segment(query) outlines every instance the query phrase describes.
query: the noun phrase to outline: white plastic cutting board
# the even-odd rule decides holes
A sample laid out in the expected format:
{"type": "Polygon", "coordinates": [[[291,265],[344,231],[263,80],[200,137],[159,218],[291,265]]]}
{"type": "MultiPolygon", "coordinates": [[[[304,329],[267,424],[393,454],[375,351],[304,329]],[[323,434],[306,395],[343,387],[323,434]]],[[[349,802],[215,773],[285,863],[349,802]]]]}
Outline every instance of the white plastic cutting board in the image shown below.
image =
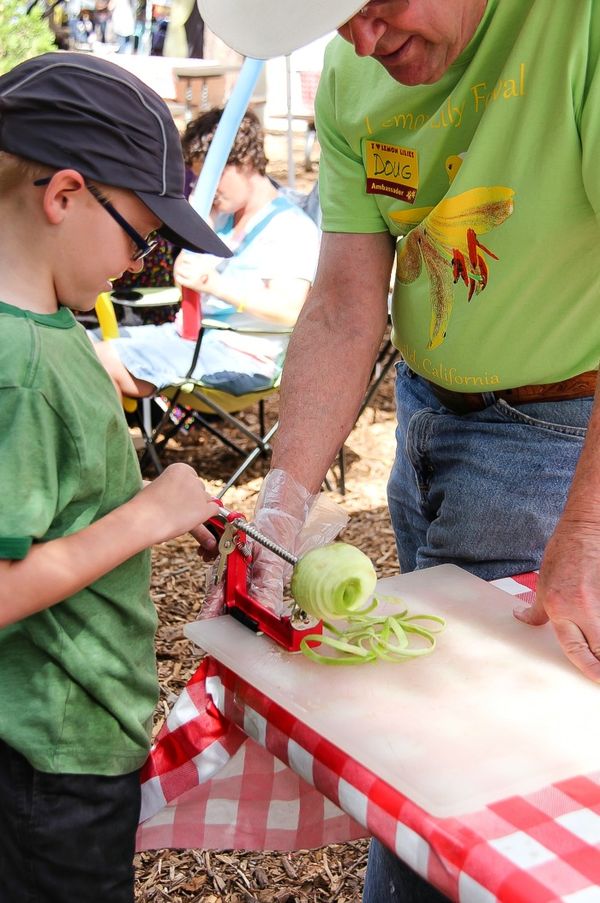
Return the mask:
{"type": "Polygon", "coordinates": [[[448,621],[434,654],[400,664],[378,663],[352,667],[329,667],[313,663],[300,654],[287,654],[266,638],[258,636],[229,616],[189,624],[184,633],[220,662],[427,811],[438,817],[457,816],[515,794],[526,794],[555,781],[600,770],[600,688],[579,674],[563,656],[550,625],[535,629],[519,623],[511,616],[515,598],[450,564],[379,581],[377,592],[401,596],[411,613],[439,614],[448,621]]]}

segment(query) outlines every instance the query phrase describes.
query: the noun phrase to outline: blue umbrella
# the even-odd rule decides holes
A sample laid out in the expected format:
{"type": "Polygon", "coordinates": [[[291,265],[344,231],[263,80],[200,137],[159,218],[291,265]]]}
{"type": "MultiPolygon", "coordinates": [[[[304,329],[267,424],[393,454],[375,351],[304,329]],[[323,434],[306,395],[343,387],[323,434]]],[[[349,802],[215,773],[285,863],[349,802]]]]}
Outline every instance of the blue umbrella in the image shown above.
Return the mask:
{"type": "MultiPolygon", "coordinates": [[[[246,58],[242,66],[239,76],[219,122],[194,189],[190,197],[190,203],[203,218],[207,218],[212,207],[217,187],[226,164],[236,135],[253,93],[258,78],[264,65],[264,61],[246,58]]],[[[193,340],[197,337],[201,323],[200,312],[200,295],[195,291],[184,287],[182,294],[183,337],[193,340]]]]}
{"type": "Polygon", "coordinates": [[[205,219],[210,213],[216,190],[238,130],[251,98],[258,78],[264,65],[264,61],[246,58],[242,66],[239,76],[219,122],[195,187],[190,198],[190,202],[196,211],[205,219]]]}

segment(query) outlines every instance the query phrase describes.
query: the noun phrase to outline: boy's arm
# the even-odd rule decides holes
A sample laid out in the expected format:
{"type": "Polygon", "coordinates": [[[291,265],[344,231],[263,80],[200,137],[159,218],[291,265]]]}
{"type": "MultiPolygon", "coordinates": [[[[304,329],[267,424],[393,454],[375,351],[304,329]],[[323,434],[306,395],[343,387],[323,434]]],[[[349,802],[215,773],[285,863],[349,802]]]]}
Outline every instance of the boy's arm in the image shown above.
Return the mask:
{"type": "Polygon", "coordinates": [[[127,502],[84,529],[65,537],[33,545],[25,558],[18,561],[0,560],[0,628],[60,602],[87,586],[137,553],[152,545],[175,537],[195,528],[217,512],[218,506],[213,502],[193,469],[186,464],[174,464],[167,468],[160,477],[127,502]]]}

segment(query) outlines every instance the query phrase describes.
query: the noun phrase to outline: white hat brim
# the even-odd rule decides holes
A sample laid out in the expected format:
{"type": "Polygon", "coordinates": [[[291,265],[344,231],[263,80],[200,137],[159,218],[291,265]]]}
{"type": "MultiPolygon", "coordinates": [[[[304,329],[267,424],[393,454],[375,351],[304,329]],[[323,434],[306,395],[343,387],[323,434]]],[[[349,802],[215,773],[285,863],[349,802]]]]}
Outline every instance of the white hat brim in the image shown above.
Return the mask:
{"type": "Polygon", "coordinates": [[[356,13],[366,2],[354,0],[274,0],[197,0],[201,16],[207,27],[230,47],[245,56],[260,59],[267,59],[289,53],[336,29],[356,13]]]}

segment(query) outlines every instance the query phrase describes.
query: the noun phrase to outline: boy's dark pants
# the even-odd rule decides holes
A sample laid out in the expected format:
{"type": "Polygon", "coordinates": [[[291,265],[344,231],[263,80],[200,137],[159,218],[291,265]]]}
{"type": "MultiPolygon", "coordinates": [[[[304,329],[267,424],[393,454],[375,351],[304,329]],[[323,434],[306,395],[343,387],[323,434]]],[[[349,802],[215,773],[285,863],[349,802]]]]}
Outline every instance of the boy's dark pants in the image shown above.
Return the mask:
{"type": "Polygon", "coordinates": [[[91,775],[62,775],[42,773],[32,768],[25,758],[0,740],[0,903],[132,903],[134,878],[133,859],[140,804],[139,771],[117,778],[91,775]]]}

